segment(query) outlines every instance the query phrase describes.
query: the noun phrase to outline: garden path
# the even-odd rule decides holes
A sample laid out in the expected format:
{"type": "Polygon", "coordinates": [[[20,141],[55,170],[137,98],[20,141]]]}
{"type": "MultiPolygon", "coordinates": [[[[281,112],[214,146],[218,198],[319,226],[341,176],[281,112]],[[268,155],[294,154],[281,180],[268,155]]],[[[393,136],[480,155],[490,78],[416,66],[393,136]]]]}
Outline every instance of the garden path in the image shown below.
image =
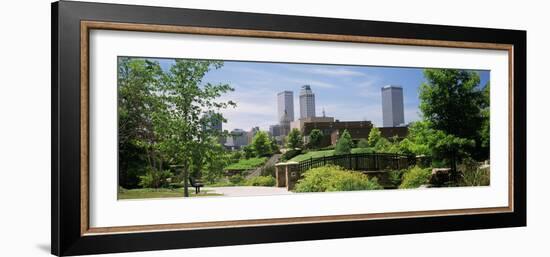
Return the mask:
{"type": "Polygon", "coordinates": [[[284,187],[274,187],[252,186],[233,186],[231,187],[208,187],[204,188],[210,193],[222,194],[225,196],[257,196],[276,195],[280,195],[293,194],[293,192],[289,191],[284,187]]]}
{"type": "Polygon", "coordinates": [[[281,155],[279,154],[274,154],[274,155],[270,157],[271,158],[267,160],[265,164],[259,167],[254,170],[248,175],[246,177],[247,179],[261,175],[261,170],[266,167],[270,166],[274,166],[278,161],[281,155]]]}

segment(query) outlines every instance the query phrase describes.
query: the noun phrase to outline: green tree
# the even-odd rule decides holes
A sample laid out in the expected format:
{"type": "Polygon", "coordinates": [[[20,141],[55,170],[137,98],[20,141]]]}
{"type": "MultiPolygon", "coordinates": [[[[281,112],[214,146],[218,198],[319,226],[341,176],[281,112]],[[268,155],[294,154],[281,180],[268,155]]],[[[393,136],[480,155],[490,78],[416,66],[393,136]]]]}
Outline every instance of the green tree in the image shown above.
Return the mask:
{"type": "Polygon", "coordinates": [[[379,129],[375,127],[374,127],[370,130],[368,138],[368,145],[371,147],[375,147],[378,142],[379,141],[383,138],[379,129]]]}
{"type": "Polygon", "coordinates": [[[447,134],[443,131],[434,129],[430,127],[429,122],[423,121],[411,123],[409,130],[409,135],[406,142],[412,145],[409,148],[411,152],[419,155],[428,155],[433,156],[436,158],[442,158],[449,157],[452,152],[455,152],[460,155],[467,155],[466,151],[468,147],[473,145],[473,140],[466,139],[447,134]]]}
{"type": "Polygon", "coordinates": [[[420,104],[420,108],[425,119],[429,121],[433,128],[461,137],[468,138],[476,134],[481,125],[481,104],[485,102],[483,92],[479,87],[480,78],[477,73],[469,71],[453,69],[424,69],[424,75],[428,82],[422,84],[419,89],[420,104]]]}
{"type": "Polygon", "coordinates": [[[489,106],[490,98],[490,83],[488,82],[485,87],[483,91],[484,102],[487,103],[481,111],[482,119],[483,119],[481,127],[480,135],[481,143],[481,147],[486,148],[487,153],[490,143],[490,110],[489,106]]]}
{"type": "MultiPolygon", "coordinates": [[[[223,62],[188,60],[175,60],[169,71],[163,71],[158,62],[140,58],[132,58],[120,57],[118,64],[118,71],[119,153],[121,169],[121,175],[129,173],[123,170],[139,165],[132,164],[142,161],[146,164],[144,169],[147,175],[135,174],[143,178],[141,185],[151,185],[155,186],[163,184],[154,182],[166,175],[165,166],[177,164],[183,171],[183,178],[186,184],[189,172],[199,176],[204,167],[210,167],[219,166],[212,157],[220,153],[220,146],[212,143],[223,134],[212,129],[212,125],[224,121],[220,110],[235,106],[234,102],[218,100],[221,95],[233,90],[228,84],[218,84],[202,83],[202,79],[207,72],[212,69],[217,69],[222,66],[223,62]],[[146,183],[147,179],[156,183],[146,183]]],[[[188,189],[186,185],[184,195],[188,197],[188,189]]],[[[127,178],[123,178],[122,184],[126,183],[127,178]]]]}
{"type": "Polygon", "coordinates": [[[321,130],[317,129],[313,129],[310,133],[308,137],[308,144],[309,144],[311,148],[315,149],[321,147],[321,144],[324,136],[321,130]]]}
{"type": "Polygon", "coordinates": [[[252,141],[251,146],[255,153],[258,157],[267,156],[271,155],[272,153],[272,143],[267,133],[263,131],[258,131],[254,136],[252,141]]]}
{"type": "Polygon", "coordinates": [[[352,138],[348,131],[344,130],[340,136],[336,144],[335,151],[334,149],[334,154],[337,155],[347,154],[351,153],[351,149],[353,148],[353,143],[352,138]]]}
{"type": "Polygon", "coordinates": [[[255,152],[252,146],[251,145],[247,145],[242,148],[242,149],[244,156],[245,159],[249,159],[255,157],[255,152]]]}
{"type": "Polygon", "coordinates": [[[446,133],[440,130],[433,129],[428,121],[413,122],[409,127],[409,135],[399,143],[399,148],[402,153],[408,153],[418,155],[430,156],[435,162],[448,167],[450,165],[455,170],[455,162],[469,156],[469,150],[473,148],[475,144],[475,140],[462,138],[446,133]]]}
{"type": "Polygon", "coordinates": [[[432,151],[430,147],[430,142],[432,141],[430,138],[435,131],[429,127],[429,122],[425,121],[418,121],[410,123],[408,129],[408,134],[406,138],[399,142],[399,146],[401,153],[419,155],[428,156],[432,156],[432,151]]]}
{"type": "Polygon", "coordinates": [[[441,131],[448,135],[463,139],[474,140],[476,143],[469,152],[473,153],[479,158],[488,158],[488,149],[482,148],[482,128],[484,120],[486,120],[482,111],[489,106],[488,97],[485,96],[485,90],[479,86],[480,80],[479,76],[476,72],[454,69],[424,69],[424,75],[427,81],[419,87],[420,106],[424,119],[429,122],[431,128],[441,131]]]}
{"type": "Polygon", "coordinates": [[[368,145],[373,148],[377,152],[395,152],[396,150],[392,148],[392,143],[382,136],[382,135],[379,129],[375,127],[373,127],[369,133],[368,141],[368,145]]]}
{"type": "Polygon", "coordinates": [[[275,137],[271,137],[270,139],[271,145],[271,149],[272,153],[280,153],[279,145],[278,145],[275,137]]]}
{"type": "Polygon", "coordinates": [[[209,70],[222,68],[223,63],[218,61],[209,61],[176,59],[169,71],[163,74],[160,87],[152,94],[162,101],[164,107],[151,115],[159,125],[155,130],[160,139],[159,149],[170,163],[179,165],[183,173],[185,197],[189,195],[187,185],[189,173],[192,172],[196,174],[202,170],[209,152],[212,151],[212,139],[220,137],[220,133],[215,130],[210,129],[211,125],[222,120],[221,110],[235,106],[235,102],[218,100],[223,94],[233,90],[228,84],[220,84],[202,83],[202,79],[209,70]]]}
{"type": "Polygon", "coordinates": [[[453,135],[446,134],[440,130],[435,130],[429,139],[429,146],[432,151],[432,156],[437,160],[441,160],[447,165],[452,165],[453,171],[456,171],[456,165],[455,161],[460,160],[470,155],[468,151],[470,149],[475,145],[475,141],[470,139],[460,138],[453,135]]]}
{"type": "Polygon", "coordinates": [[[387,144],[385,145],[384,146],[383,151],[389,153],[398,153],[400,154],[405,153],[402,150],[400,142],[401,142],[396,134],[395,136],[394,136],[388,140],[384,138],[382,139],[386,140],[387,144]]]}
{"type": "Polygon", "coordinates": [[[211,147],[205,151],[205,158],[202,159],[203,162],[201,166],[202,167],[201,174],[201,179],[209,183],[213,183],[219,180],[224,174],[224,168],[231,163],[231,159],[234,157],[230,154],[226,154],[223,146],[219,142],[216,138],[211,138],[211,147]]]}
{"type": "Polygon", "coordinates": [[[300,150],[303,146],[303,141],[302,136],[299,130],[295,128],[291,130],[287,137],[287,148],[293,149],[300,148],[300,150]]]}
{"type": "Polygon", "coordinates": [[[128,188],[137,187],[140,182],[140,178],[147,174],[154,178],[153,173],[163,171],[163,163],[159,149],[160,139],[154,130],[159,126],[158,121],[153,115],[163,108],[162,102],[153,94],[161,87],[160,81],[162,76],[162,72],[159,63],[142,59],[133,59],[121,56],[118,60],[118,129],[119,159],[119,185],[128,188]]]}

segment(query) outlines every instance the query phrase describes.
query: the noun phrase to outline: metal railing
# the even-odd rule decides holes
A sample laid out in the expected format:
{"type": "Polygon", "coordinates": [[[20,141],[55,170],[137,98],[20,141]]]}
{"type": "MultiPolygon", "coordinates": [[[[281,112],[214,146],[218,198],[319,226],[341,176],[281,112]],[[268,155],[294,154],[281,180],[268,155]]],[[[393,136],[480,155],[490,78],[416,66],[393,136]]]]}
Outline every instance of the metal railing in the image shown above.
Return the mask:
{"type": "Polygon", "coordinates": [[[404,169],[416,164],[417,158],[413,155],[407,155],[387,153],[354,153],[350,154],[327,156],[316,158],[312,158],[298,162],[298,171],[301,172],[314,168],[320,167],[331,164],[332,165],[337,165],[349,170],[372,171],[384,171],[404,169]]]}

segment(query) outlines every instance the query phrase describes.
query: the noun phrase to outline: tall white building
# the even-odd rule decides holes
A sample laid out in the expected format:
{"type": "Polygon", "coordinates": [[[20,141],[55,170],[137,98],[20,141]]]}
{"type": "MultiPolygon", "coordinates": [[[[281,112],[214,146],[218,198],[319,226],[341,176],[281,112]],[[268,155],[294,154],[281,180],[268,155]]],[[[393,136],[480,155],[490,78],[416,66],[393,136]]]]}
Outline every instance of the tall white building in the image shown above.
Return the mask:
{"type": "Polygon", "coordinates": [[[280,127],[280,131],[281,135],[287,135],[290,131],[290,124],[294,119],[294,112],[293,95],[293,91],[284,91],[277,94],[278,101],[277,99],[278,116],[280,127]]]}
{"type": "Polygon", "coordinates": [[[300,119],[310,118],[315,117],[315,95],[312,91],[310,86],[308,85],[304,85],[301,89],[299,97],[300,97],[300,119]]]}
{"type": "Polygon", "coordinates": [[[403,88],[399,86],[388,85],[381,88],[382,99],[383,127],[395,127],[404,125],[404,115],[403,92],[403,88]]]}

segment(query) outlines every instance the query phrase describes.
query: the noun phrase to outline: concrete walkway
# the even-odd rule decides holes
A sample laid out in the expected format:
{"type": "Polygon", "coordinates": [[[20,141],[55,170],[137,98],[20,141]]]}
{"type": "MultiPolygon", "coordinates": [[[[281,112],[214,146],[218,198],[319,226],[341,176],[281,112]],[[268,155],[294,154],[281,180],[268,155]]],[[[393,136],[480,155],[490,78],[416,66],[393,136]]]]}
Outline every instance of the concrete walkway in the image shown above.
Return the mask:
{"type": "Polygon", "coordinates": [[[233,187],[205,187],[204,189],[209,191],[209,193],[213,193],[222,194],[225,196],[256,196],[277,195],[282,195],[291,194],[294,192],[287,191],[285,187],[274,187],[252,186],[235,186],[233,187]]]}

